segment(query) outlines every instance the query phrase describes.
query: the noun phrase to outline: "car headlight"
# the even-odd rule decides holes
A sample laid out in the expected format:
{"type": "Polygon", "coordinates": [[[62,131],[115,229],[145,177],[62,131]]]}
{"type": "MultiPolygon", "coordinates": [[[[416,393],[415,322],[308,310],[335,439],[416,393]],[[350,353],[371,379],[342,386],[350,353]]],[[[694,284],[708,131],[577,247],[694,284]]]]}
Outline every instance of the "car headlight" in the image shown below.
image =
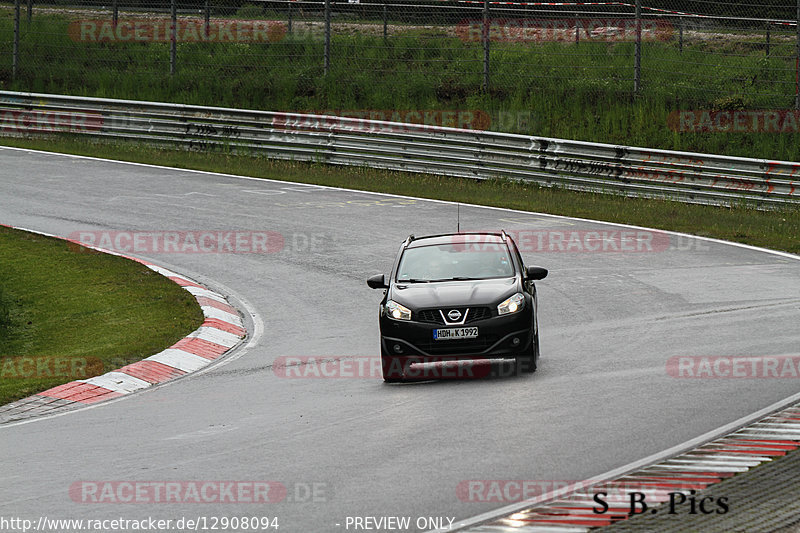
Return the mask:
{"type": "Polygon", "coordinates": [[[516,293],[497,306],[498,314],[502,315],[514,313],[520,311],[524,306],[524,295],[521,293],[516,293]]]}
{"type": "Polygon", "coordinates": [[[411,311],[407,308],[400,304],[389,299],[386,304],[387,315],[391,318],[398,320],[404,320],[408,321],[411,320],[411,311]]]}

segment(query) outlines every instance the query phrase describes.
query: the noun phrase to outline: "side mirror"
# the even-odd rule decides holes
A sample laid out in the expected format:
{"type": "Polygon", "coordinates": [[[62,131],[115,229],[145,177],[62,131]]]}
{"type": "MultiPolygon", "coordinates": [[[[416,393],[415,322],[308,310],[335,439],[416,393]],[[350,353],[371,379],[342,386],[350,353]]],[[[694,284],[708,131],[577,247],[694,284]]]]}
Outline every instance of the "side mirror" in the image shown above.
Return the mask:
{"type": "Polygon", "coordinates": [[[367,284],[370,288],[377,289],[382,289],[389,288],[385,281],[385,277],[383,273],[378,275],[375,275],[367,279],[367,284]]]}
{"type": "Polygon", "coordinates": [[[548,270],[544,268],[536,266],[529,266],[526,270],[527,278],[533,280],[540,280],[545,278],[548,274],[548,270]]]}

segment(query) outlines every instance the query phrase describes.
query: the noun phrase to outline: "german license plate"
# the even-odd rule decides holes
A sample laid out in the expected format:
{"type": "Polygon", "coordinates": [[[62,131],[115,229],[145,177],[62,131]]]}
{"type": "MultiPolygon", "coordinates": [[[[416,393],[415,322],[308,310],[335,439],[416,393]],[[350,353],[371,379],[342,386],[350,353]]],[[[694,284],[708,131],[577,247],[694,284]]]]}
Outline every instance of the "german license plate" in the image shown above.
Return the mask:
{"type": "Polygon", "coordinates": [[[433,330],[433,336],[434,340],[455,340],[476,338],[478,335],[478,327],[466,327],[464,328],[455,328],[437,329],[433,330]]]}

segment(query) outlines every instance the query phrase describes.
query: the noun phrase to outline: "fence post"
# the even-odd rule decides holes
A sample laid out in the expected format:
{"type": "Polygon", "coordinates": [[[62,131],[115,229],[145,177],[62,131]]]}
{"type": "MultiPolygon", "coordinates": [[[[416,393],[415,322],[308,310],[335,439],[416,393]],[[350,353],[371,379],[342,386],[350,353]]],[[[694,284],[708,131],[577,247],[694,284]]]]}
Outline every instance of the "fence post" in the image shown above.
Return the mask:
{"type": "Polygon", "coordinates": [[[33,0],[27,0],[27,23],[30,24],[32,20],[32,12],[33,0]]]}
{"type": "Polygon", "coordinates": [[[170,47],[170,75],[172,76],[176,73],[177,65],[177,17],[176,0],[171,0],[171,24],[170,47]]]}
{"type": "Polygon", "coordinates": [[[384,43],[386,43],[388,35],[388,30],[387,26],[388,20],[387,10],[387,6],[384,2],[383,7],[383,35],[384,43]]]}
{"type": "Polygon", "coordinates": [[[205,36],[207,40],[210,34],[210,9],[209,0],[205,0],[204,5],[204,28],[205,36]]]}
{"type": "Polygon", "coordinates": [[[683,32],[684,34],[683,18],[679,16],[678,20],[679,28],[679,52],[682,53],[683,49],[683,32]]]}
{"type": "Polygon", "coordinates": [[[574,21],[575,27],[575,43],[579,45],[580,36],[579,38],[580,22],[578,16],[579,15],[575,15],[574,21]]]}
{"type": "Polygon", "coordinates": [[[800,110],[800,0],[797,0],[796,15],[796,81],[795,104],[795,109],[800,110]]]}
{"type": "Polygon", "coordinates": [[[489,7],[489,0],[484,0],[483,19],[483,33],[482,31],[484,56],[483,65],[483,91],[488,93],[489,87],[489,67],[490,55],[489,14],[490,16],[489,7]]]}
{"type": "MultiPolygon", "coordinates": [[[[634,73],[634,93],[639,94],[641,87],[641,0],[636,0],[635,8],[636,30],[635,56],[634,73]]],[[[799,6],[800,4],[800,0],[798,0],[799,6]]]]}
{"type": "Polygon", "coordinates": [[[13,40],[12,63],[12,80],[16,79],[17,75],[19,60],[20,22],[20,0],[14,0],[14,35],[13,40]]]}
{"type": "Polygon", "coordinates": [[[768,21],[766,24],[766,47],[765,54],[768,58],[770,55],[770,24],[768,21]]]}
{"type": "Polygon", "coordinates": [[[327,76],[329,72],[330,64],[330,48],[331,26],[331,19],[330,0],[325,0],[324,7],[325,26],[324,47],[324,74],[327,76]]]}
{"type": "Polygon", "coordinates": [[[116,29],[118,22],[118,4],[117,0],[113,0],[112,11],[112,24],[115,29],[116,29]]]}
{"type": "Polygon", "coordinates": [[[292,33],[293,25],[293,13],[292,0],[288,0],[288,33],[290,34],[292,33]]]}

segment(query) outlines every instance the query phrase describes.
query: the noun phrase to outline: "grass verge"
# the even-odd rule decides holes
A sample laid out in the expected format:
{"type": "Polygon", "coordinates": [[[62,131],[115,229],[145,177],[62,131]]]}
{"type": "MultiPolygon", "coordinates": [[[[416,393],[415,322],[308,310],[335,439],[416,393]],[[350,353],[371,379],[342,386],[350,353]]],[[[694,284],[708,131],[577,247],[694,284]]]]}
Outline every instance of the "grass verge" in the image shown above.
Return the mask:
{"type": "Polygon", "coordinates": [[[4,338],[7,334],[8,329],[11,324],[10,319],[10,315],[9,306],[4,295],[2,286],[0,286],[0,338],[4,338]]]}
{"type": "Polygon", "coordinates": [[[83,379],[115,369],[153,354],[175,343],[202,323],[203,315],[192,295],[169,280],[138,263],[116,256],[79,250],[64,241],[0,226],[0,384],[0,405],[76,379],[83,379]]]}
{"type": "Polygon", "coordinates": [[[263,157],[204,153],[142,147],[132,143],[95,143],[63,137],[55,139],[0,139],[0,144],[12,146],[184,168],[357,189],[493,206],[637,225],[711,237],[800,254],[800,206],[765,212],[743,207],[726,208],[685,204],[677,202],[628,198],[616,195],[584,193],[501,180],[478,181],[429,175],[401,173],[357,167],[341,167],[270,160],[263,157]]]}

